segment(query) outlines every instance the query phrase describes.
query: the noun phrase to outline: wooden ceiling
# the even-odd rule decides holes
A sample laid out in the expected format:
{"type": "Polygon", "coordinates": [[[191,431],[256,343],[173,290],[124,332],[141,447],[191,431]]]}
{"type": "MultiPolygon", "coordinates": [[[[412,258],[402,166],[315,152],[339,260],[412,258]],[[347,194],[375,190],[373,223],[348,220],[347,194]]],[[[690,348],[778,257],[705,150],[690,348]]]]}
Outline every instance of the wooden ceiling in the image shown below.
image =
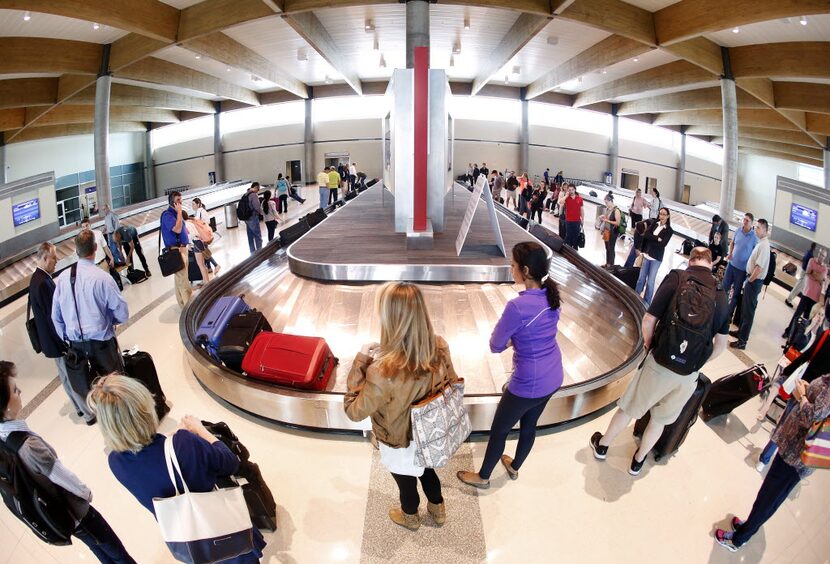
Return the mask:
{"type": "MultiPolygon", "coordinates": [[[[820,166],[830,129],[830,0],[441,0],[431,8],[431,65],[446,69],[456,91],[495,96],[523,88],[528,99],[604,111],[678,129],[714,142],[722,141],[719,80],[727,56],[738,87],[740,150],[778,156],[820,166]]],[[[0,0],[0,129],[5,143],[89,132],[92,123],[95,81],[106,44],[111,44],[109,68],[113,76],[111,124],[114,130],[133,131],[216,111],[218,102],[232,109],[307,97],[312,86],[316,96],[337,93],[376,94],[404,59],[405,7],[396,0],[84,0],[0,0]]]]}

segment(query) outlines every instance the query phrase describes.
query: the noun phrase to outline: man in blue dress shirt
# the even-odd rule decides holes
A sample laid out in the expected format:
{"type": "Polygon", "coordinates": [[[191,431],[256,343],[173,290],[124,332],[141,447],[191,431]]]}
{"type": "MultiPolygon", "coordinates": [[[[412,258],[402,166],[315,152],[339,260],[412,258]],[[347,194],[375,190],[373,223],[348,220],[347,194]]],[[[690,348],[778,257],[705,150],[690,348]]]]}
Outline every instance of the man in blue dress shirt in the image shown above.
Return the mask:
{"type": "Polygon", "coordinates": [[[170,193],[168,197],[169,205],[168,209],[163,212],[160,218],[160,229],[165,248],[177,248],[181,251],[184,268],[174,274],[174,283],[177,302],[183,308],[189,301],[192,295],[192,290],[188,276],[188,249],[189,239],[182,213],[182,197],[178,190],[170,193]]]}
{"type": "MultiPolygon", "coordinates": [[[[93,232],[84,230],[75,237],[76,252],[79,258],[77,264],[63,272],[57,279],[51,314],[56,333],[69,343],[70,348],[89,359],[94,376],[124,370],[123,359],[115,335],[115,326],[126,322],[129,316],[127,303],[121,295],[113,279],[94,264],[93,260],[97,247],[93,232]],[[70,279],[73,269],[76,273],[74,294],[70,279]]],[[[81,390],[73,381],[73,389],[85,396],[87,390],[81,390]]]]}

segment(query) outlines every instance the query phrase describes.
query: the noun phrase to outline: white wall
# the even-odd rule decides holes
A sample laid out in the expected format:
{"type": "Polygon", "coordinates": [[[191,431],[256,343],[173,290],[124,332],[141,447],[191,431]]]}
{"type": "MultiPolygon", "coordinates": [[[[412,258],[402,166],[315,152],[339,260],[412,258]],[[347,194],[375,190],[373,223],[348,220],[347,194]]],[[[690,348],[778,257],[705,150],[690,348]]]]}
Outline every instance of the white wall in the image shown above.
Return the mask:
{"type": "Polygon", "coordinates": [[[166,189],[179,186],[205,186],[208,182],[208,173],[214,170],[213,139],[212,137],[197,139],[156,149],[154,153],[155,169],[155,182],[157,195],[163,194],[166,189]]]}
{"type": "Polygon", "coordinates": [[[735,208],[742,211],[753,213],[756,218],[762,218],[773,219],[774,211],[777,175],[798,179],[798,163],[769,157],[740,153],[738,160],[738,182],[736,196],[735,208]]]}
{"type": "Polygon", "coordinates": [[[12,197],[0,200],[0,242],[4,242],[26,232],[57,222],[56,196],[54,186],[51,184],[43,186],[36,190],[31,190],[23,194],[19,194],[12,197]],[[14,227],[12,206],[35,198],[39,199],[40,218],[17,227],[14,227]]]}
{"type": "MultiPolygon", "coordinates": [[[[70,174],[95,169],[93,135],[72,136],[8,144],[6,149],[7,183],[46,172],[54,171],[56,178],[70,174]]],[[[114,166],[144,161],[145,132],[132,132],[130,133],[114,133],[109,136],[109,165],[114,166]]]]}

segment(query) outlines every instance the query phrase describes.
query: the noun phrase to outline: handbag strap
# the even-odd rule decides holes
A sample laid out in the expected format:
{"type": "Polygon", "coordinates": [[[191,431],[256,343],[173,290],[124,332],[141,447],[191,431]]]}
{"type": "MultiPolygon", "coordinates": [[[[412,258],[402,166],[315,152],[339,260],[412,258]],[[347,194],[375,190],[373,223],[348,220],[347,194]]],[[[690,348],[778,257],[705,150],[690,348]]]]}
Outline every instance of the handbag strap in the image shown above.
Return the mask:
{"type": "Polygon", "coordinates": [[[181,495],[181,493],[189,494],[190,492],[180,468],[173,444],[173,437],[165,437],[164,446],[165,460],[169,476],[173,485],[176,495],[181,495]],[[176,472],[180,476],[183,488],[183,492],[179,492],[176,480],[176,472]]]}
{"type": "Polygon", "coordinates": [[[75,287],[78,263],[76,262],[71,266],[70,273],[70,284],[74,307],[78,324],[78,328],[80,333],[81,341],[85,340],[82,328],[77,300],[76,298],[75,287]]]}
{"type": "Polygon", "coordinates": [[[827,339],[828,333],[830,333],[830,329],[826,329],[823,333],[818,343],[811,356],[810,363],[815,357],[818,352],[822,347],[827,339]]]}

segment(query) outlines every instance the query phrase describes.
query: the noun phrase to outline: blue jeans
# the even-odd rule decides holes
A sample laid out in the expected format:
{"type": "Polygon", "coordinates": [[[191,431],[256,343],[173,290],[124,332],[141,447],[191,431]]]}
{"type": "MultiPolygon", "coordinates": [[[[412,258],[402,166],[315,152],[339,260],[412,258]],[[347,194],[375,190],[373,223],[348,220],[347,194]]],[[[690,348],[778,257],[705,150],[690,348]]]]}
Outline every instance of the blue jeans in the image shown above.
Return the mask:
{"type": "Polygon", "coordinates": [[[328,206],[327,202],[329,195],[329,191],[327,187],[319,187],[320,209],[324,209],[328,206]]]}
{"type": "Polygon", "coordinates": [[[110,234],[108,245],[113,256],[114,261],[117,263],[124,263],[125,261],[118,243],[115,240],[114,236],[110,234]]]}
{"type": "Polygon", "coordinates": [[[247,235],[250,253],[253,253],[262,247],[262,238],[259,219],[258,217],[246,220],[247,235]]]}
{"type": "Polygon", "coordinates": [[[746,272],[735,267],[730,262],[727,266],[723,281],[723,286],[724,290],[727,294],[729,300],[728,305],[728,317],[731,321],[737,305],[737,300],[741,293],[742,287],[747,275],[746,272]]]}
{"type": "Polygon", "coordinates": [[[757,307],[759,295],[763,286],[763,279],[758,279],[751,283],[747,283],[744,287],[742,302],[741,324],[739,330],[739,340],[745,343],[748,341],[753,324],[755,312],[757,307]]]}
{"type": "Polygon", "coordinates": [[[642,265],[636,287],[636,292],[640,295],[645,287],[645,295],[644,299],[647,305],[650,305],[652,300],[655,289],[656,277],[662,261],[644,259],[642,265]]]}
{"type": "Polygon", "coordinates": [[[628,256],[624,264],[624,267],[629,268],[634,266],[634,263],[636,259],[636,250],[634,246],[632,245],[628,256]]]}
{"type": "Polygon", "coordinates": [[[78,539],[85,543],[98,560],[103,563],[135,563],[135,561],[128,553],[120,540],[100,513],[90,506],[86,516],[81,520],[73,534],[78,539]]]}
{"type": "Polygon", "coordinates": [[[774,460],[762,484],[750,513],[745,522],[737,527],[732,539],[734,546],[740,546],[747,542],[776,511],[800,480],[799,475],[795,468],[786,463],[781,457],[777,456],[774,460]]]}

